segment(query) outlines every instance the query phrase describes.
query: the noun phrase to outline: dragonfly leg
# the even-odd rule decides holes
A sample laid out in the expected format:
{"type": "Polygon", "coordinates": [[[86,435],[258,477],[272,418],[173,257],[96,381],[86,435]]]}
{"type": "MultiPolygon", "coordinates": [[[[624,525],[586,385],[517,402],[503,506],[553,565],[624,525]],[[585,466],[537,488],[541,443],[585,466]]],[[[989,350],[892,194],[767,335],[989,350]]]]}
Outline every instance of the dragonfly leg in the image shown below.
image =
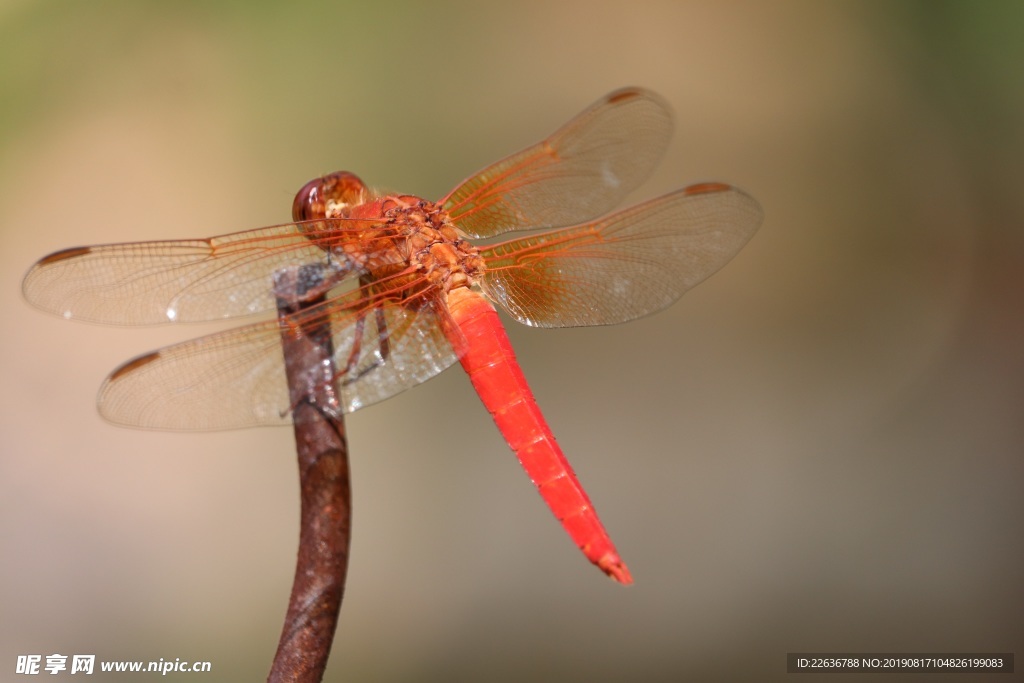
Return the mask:
{"type": "Polygon", "coordinates": [[[346,378],[345,383],[352,381],[349,377],[356,367],[359,360],[364,332],[366,318],[365,313],[360,312],[356,320],[352,340],[352,344],[348,359],[342,375],[346,378]]]}
{"type": "Polygon", "coordinates": [[[365,330],[366,317],[365,313],[361,313],[356,320],[351,351],[343,375],[342,387],[355,382],[388,361],[390,354],[390,345],[386,319],[383,308],[377,306],[374,310],[378,353],[376,359],[366,367],[356,372],[360,357],[365,330]]]}
{"type": "Polygon", "coordinates": [[[390,346],[389,337],[387,333],[387,325],[385,316],[382,308],[378,308],[374,310],[378,333],[378,343],[380,354],[380,362],[383,363],[389,359],[390,351],[390,346]]]}

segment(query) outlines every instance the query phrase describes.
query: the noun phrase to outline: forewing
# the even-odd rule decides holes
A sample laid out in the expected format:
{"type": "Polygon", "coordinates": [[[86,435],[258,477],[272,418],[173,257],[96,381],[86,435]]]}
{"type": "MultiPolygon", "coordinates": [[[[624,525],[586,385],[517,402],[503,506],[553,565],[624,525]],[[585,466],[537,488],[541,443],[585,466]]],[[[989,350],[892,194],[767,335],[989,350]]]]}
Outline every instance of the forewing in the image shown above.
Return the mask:
{"type": "Polygon", "coordinates": [[[280,225],[200,240],[157,241],[78,247],[57,252],[38,261],[25,277],[22,288],[27,299],[37,307],[67,318],[107,324],[138,325],[186,321],[209,321],[273,310],[272,276],[275,271],[296,265],[321,264],[323,281],[344,277],[353,268],[328,252],[326,248],[365,226],[365,221],[330,220],[280,225]]]}
{"type": "Polygon", "coordinates": [[[757,201],[741,190],[721,183],[704,183],[671,193],[593,222],[493,245],[482,250],[487,265],[483,280],[484,291],[523,324],[542,327],[601,325],[623,322],[663,309],[728,262],[752,236],[762,221],[762,210],[757,201]]]}
{"type": "Polygon", "coordinates": [[[488,237],[511,230],[571,225],[605,214],[617,205],[648,176],[663,155],[672,130],[671,113],[665,101],[654,93],[638,88],[628,88],[611,93],[597,102],[545,140],[508,157],[482,170],[459,185],[442,202],[458,227],[471,236],[488,237]]]}
{"type": "MultiPolygon", "coordinates": [[[[277,320],[240,327],[171,346],[127,362],[110,375],[101,388],[98,401],[101,415],[113,423],[129,426],[174,430],[210,430],[290,423],[293,405],[289,397],[281,341],[282,323],[277,320]]],[[[447,341],[433,304],[419,300],[400,303],[389,300],[360,298],[359,290],[304,311],[287,321],[291,329],[320,325],[326,317],[332,329],[337,404],[320,406],[329,412],[350,412],[389,397],[435,376],[454,362],[455,355],[447,341]]]]}

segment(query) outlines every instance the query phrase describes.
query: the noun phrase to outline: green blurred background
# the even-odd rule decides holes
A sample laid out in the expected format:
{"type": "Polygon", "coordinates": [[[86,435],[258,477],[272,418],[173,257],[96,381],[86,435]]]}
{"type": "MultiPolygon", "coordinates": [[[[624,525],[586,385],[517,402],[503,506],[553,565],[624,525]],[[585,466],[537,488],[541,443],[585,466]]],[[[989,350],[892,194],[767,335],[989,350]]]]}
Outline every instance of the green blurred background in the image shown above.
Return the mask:
{"type": "Polygon", "coordinates": [[[546,135],[604,93],[630,83],[658,90],[676,110],[677,131],[664,163],[636,199],[709,178],[738,184],[762,201],[767,218],[759,234],[729,266],[666,312],[625,326],[601,329],[510,332],[541,405],[637,580],[629,590],[612,584],[586,563],[552,519],[458,370],[349,418],[356,516],[348,585],[327,681],[782,680],[789,651],[1022,651],[1024,592],[1024,352],[1024,4],[1017,2],[799,2],[327,3],[0,2],[0,430],[0,678],[13,677],[16,654],[91,653],[102,659],[211,660],[216,681],[262,680],[275,650],[293,571],[299,509],[291,432],[285,428],[185,435],[125,430],[104,424],[94,410],[94,393],[108,370],[135,354],[214,330],[218,325],[126,330],[74,324],[36,312],[20,298],[20,278],[34,260],[56,249],[89,243],[204,236],[286,221],[294,191],[312,176],[353,169],[370,184],[436,199],[472,171],[546,135]]]}

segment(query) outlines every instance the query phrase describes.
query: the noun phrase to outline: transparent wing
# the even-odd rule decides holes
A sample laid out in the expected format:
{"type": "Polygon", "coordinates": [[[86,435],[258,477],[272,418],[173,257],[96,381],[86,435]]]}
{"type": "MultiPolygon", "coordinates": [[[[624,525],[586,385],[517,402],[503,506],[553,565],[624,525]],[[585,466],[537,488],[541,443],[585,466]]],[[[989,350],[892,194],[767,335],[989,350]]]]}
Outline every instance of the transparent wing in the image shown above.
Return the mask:
{"type": "Polygon", "coordinates": [[[489,166],[463,182],[441,202],[459,228],[470,236],[487,237],[511,230],[570,225],[602,215],[616,206],[647,177],[661,158],[671,134],[672,124],[670,110],[664,100],[652,92],[637,88],[628,88],[611,93],[597,102],[545,140],[489,166]]]}
{"type": "MultiPolygon", "coordinates": [[[[129,426],[174,430],[208,430],[291,423],[291,409],[280,336],[285,324],[276,320],[241,327],[170,346],[127,362],[110,375],[100,389],[98,404],[102,416],[113,423],[129,426]]],[[[321,407],[328,411],[349,412],[395,395],[440,373],[457,359],[444,334],[443,312],[426,296],[403,302],[378,297],[361,299],[358,290],[291,316],[287,325],[293,329],[330,323],[334,350],[334,390],[339,403],[321,407]]]]}
{"type": "Polygon", "coordinates": [[[721,183],[704,183],[657,198],[593,222],[500,243],[481,250],[487,265],[483,280],[484,291],[523,324],[542,327],[601,325],[624,322],[662,309],[727,263],[755,233],[764,215],[757,201],[741,190],[721,183]]]}
{"type": "Polygon", "coordinates": [[[56,252],[36,262],[23,281],[23,294],[35,306],[64,317],[105,324],[140,325],[184,321],[211,321],[275,309],[271,280],[274,272],[289,266],[320,263],[322,280],[341,279],[353,270],[351,263],[341,262],[329,249],[368,227],[367,221],[332,219],[267,227],[206,239],[140,242],[79,247],[56,252]]]}

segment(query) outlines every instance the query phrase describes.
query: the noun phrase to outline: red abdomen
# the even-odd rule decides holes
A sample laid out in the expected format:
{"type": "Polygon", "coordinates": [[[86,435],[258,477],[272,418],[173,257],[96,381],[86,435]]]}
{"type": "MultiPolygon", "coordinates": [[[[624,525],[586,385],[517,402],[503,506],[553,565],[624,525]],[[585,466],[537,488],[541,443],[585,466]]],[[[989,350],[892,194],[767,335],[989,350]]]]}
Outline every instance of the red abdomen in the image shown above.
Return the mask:
{"type": "Polygon", "coordinates": [[[545,501],[570,536],[587,558],[613,578],[625,584],[632,583],[632,579],[599,519],[587,495],[557,443],[530,391],[496,311],[482,295],[463,287],[450,291],[448,307],[463,339],[452,339],[461,362],[476,390],[503,435],[545,501]]]}

